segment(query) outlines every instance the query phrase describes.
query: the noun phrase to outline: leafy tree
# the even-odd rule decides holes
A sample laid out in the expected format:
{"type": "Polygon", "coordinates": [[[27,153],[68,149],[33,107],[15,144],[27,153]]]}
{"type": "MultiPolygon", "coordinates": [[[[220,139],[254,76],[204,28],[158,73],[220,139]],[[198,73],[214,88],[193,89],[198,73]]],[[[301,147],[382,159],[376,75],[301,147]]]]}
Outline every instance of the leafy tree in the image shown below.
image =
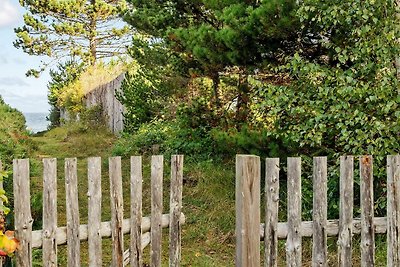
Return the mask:
{"type": "Polygon", "coordinates": [[[63,89],[69,85],[77,80],[84,69],[83,63],[79,63],[73,60],[69,60],[64,63],[60,63],[56,66],[58,70],[50,70],[50,75],[51,79],[47,85],[49,93],[48,94],[48,101],[51,107],[50,113],[47,119],[50,121],[50,127],[54,127],[59,126],[60,122],[60,108],[58,104],[59,96],[63,89]]]}
{"type": "Polygon", "coordinates": [[[219,73],[232,67],[240,68],[236,73],[240,75],[238,90],[238,120],[242,122],[246,120],[250,88],[247,77],[257,68],[261,67],[266,63],[276,63],[283,59],[282,55],[293,53],[297,41],[298,23],[295,13],[297,6],[295,1],[289,0],[257,1],[204,1],[200,0],[194,1],[166,1],[162,2],[156,1],[139,1],[131,0],[132,11],[125,16],[126,20],[139,31],[164,40],[166,45],[172,50],[181,53],[189,62],[193,60],[196,65],[196,71],[203,73],[214,81],[215,104],[219,105],[218,93],[219,73]]]}
{"type": "MultiPolygon", "coordinates": [[[[47,56],[51,58],[55,61],[59,61],[62,58],[76,58],[88,65],[94,65],[98,59],[113,57],[120,55],[125,50],[127,43],[127,34],[130,28],[119,19],[119,14],[125,10],[126,6],[125,1],[105,0],[85,0],[63,1],[59,0],[51,1],[29,0],[20,0],[20,5],[28,11],[24,16],[24,26],[15,29],[17,38],[14,43],[15,47],[21,49],[30,55],[47,56]]],[[[40,71],[32,69],[26,74],[35,76],[39,75],[40,71]]],[[[41,72],[49,64],[48,62],[41,67],[41,72]]]]}
{"type": "MultiPolygon", "coordinates": [[[[270,135],[282,140],[291,155],[326,155],[333,160],[329,173],[331,174],[330,186],[333,191],[338,189],[338,157],[343,154],[356,155],[370,154],[374,156],[374,166],[375,182],[382,184],[386,180],[384,163],[386,155],[400,153],[399,135],[400,127],[400,113],[398,109],[400,104],[399,81],[396,76],[395,58],[400,54],[400,46],[396,37],[400,35],[399,22],[395,15],[396,11],[395,1],[352,1],[348,0],[334,1],[326,1],[304,0],[297,14],[308,32],[319,32],[320,38],[315,39],[326,53],[322,57],[310,59],[296,54],[289,63],[280,70],[289,71],[292,83],[284,86],[266,85],[259,89],[257,109],[264,111],[264,121],[269,122],[270,135]]],[[[386,192],[376,190],[379,208],[385,207],[386,192]]],[[[337,204],[331,201],[329,210],[337,213],[337,204]]],[[[379,209],[380,215],[384,215],[384,209],[379,209]]]]}

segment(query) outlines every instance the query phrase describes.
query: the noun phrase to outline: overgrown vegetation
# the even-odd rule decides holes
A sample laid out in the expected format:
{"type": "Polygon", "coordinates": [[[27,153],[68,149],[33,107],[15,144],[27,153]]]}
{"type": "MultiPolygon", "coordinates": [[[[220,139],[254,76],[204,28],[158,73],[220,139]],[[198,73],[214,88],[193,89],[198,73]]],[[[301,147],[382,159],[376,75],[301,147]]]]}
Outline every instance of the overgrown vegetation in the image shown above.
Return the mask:
{"type": "Polygon", "coordinates": [[[9,168],[11,164],[13,159],[18,158],[22,158],[26,157],[31,154],[35,147],[29,138],[29,134],[26,129],[25,119],[22,113],[6,104],[0,96],[0,159],[5,166],[5,168],[9,168]]]}

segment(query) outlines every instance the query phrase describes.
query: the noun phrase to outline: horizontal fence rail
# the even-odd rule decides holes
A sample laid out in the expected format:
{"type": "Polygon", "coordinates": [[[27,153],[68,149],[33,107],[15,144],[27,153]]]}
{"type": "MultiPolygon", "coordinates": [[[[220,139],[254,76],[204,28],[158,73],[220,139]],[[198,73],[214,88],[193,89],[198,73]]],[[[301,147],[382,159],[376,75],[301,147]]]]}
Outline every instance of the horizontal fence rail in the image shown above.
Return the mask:
{"type": "Polygon", "coordinates": [[[142,250],[151,243],[151,266],[161,266],[161,229],[170,227],[169,250],[170,259],[169,266],[180,266],[181,227],[185,222],[185,217],[182,211],[183,155],[173,155],[171,161],[171,171],[170,210],[168,214],[162,214],[162,201],[163,167],[164,161],[162,156],[152,156],[151,161],[151,190],[157,192],[151,201],[159,204],[151,206],[151,217],[142,217],[142,156],[131,157],[130,191],[130,218],[123,219],[123,211],[121,157],[115,157],[109,158],[109,169],[111,221],[101,222],[101,199],[102,195],[101,184],[101,158],[97,157],[88,159],[88,225],[80,224],[78,194],[77,158],[65,159],[64,171],[65,175],[66,204],[67,225],[60,228],[57,224],[57,159],[43,159],[43,225],[42,230],[31,231],[33,221],[30,208],[31,204],[29,159],[13,160],[13,167],[15,230],[15,236],[20,242],[20,249],[16,251],[16,266],[32,266],[32,248],[42,248],[43,258],[43,266],[57,266],[57,246],[67,244],[67,266],[80,266],[80,241],[88,241],[88,258],[89,266],[102,266],[102,238],[112,238],[112,259],[111,266],[143,266],[142,250]],[[124,250],[123,236],[130,233],[130,241],[129,248],[124,250]]]}
{"type": "Polygon", "coordinates": [[[361,234],[361,266],[375,266],[375,233],[387,233],[387,266],[400,266],[400,160],[400,155],[387,157],[387,217],[374,217],[373,174],[373,156],[359,156],[360,184],[360,200],[361,214],[360,218],[353,218],[354,156],[341,156],[340,161],[340,186],[339,219],[327,220],[327,157],[314,157],[313,162],[313,221],[301,221],[301,158],[287,158],[287,222],[278,222],[279,196],[279,180],[280,162],[278,158],[266,159],[265,166],[265,223],[260,224],[260,174],[261,166],[259,157],[250,155],[237,155],[236,162],[236,266],[260,266],[260,240],[264,240],[264,266],[277,266],[278,239],[286,239],[286,266],[302,266],[302,237],[312,237],[313,241],[312,250],[312,266],[328,266],[327,251],[327,236],[337,236],[338,254],[338,266],[352,266],[352,235],[361,234]]]}

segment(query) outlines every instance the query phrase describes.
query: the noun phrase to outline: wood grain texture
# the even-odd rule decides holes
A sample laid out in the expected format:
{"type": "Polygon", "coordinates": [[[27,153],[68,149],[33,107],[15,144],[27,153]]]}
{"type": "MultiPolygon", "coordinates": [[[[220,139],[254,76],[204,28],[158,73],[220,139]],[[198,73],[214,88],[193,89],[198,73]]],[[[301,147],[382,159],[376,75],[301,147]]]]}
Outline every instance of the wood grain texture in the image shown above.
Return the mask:
{"type": "Polygon", "coordinates": [[[400,155],[394,156],[388,156],[387,159],[387,229],[387,266],[400,266],[400,155]]]}
{"type": "Polygon", "coordinates": [[[287,182],[288,204],[288,231],[286,245],[286,258],[287,266],[296,267],[302,266],[302,248],[301,215],[301,158],[288,158],[287,163],[288,173],[287,182]]]}
{"type": "Polygon", "coordinates": [[[130,216],[130,226],[131,230],[130,241],[130,265],[133,267],[140,267],[143,265],[142,252],[142,229],[141,225],[142,221],[142,163],[142,157],[136,156],[131,158],[131,179],[130,184],[131,186],[130,191],[131,195],[130,216]]]}
{"type": "Polygon", "coordinates": [[[352,265],[352,247],[353,225],[353,195],[354,173],[354,156],[341,156],[340,159],[340,192],[339,215],[339,222],[338,245],[338,261],[340,267],[346,267],[352,265]]]}
{"type": "Polygon", "coordinates": [[[151,161],[151,241],[150,254],[151,258],[150,267],[161,267],[161,248],[162,236],[161,219],[163,208],[163,158],[162,154],[157,156],[152,156],[151,161]]]}
{"type": "MultiPolygon", "coordinates": [[[[58,227],[56,234],[57,245],[65,245],[67,242],[67,227],[58,227]]],[[[43,230],[36,230],[32,232],[32,248],[42,248],[42,242],[43,230]]],[[[101,222],[100,235],[103,238],[107,238],[111,237],[112,233],[111,221],[101,222]]],[[[88,240],[88,225],[82,224],[79,228],[79,233],[80,241],[84,241],[88,240]]],[[[150,225],[151,217],[142,217],[142,233],[150,232],[150,225]]],[[[122,225],[122,230],[123,234],[130,234],[130,219],[124,219],[122,225]]],[[[161,224],[162,228],[168,228],[170,221],[169,214],[162,214],[161,224]]],[[[185,215],[181,212],[181,224],[185,224],[185,215]]]]}
{"type": "Polygon", "coordinates": [[[112,239],[112,260],[111,265],[114,267],[123,267],[123,234],[122,230],[123,218],[123,203],[122,184],[121,161],[121,157],[113,157],[109,159],[109,168],[110,188],[111,210],[111,217],[112,239]]]}
{"type": "Polygon", "coordinates": [[[278,218],[279,196],[279,158],[266,158],[266,162],[265,189],[265,199],[266,203],[265,222],[265,228],[266,238],[264,239],[265,245],[265,267],[270,267],[268,266],[277,267],[278,247],[278,218]]]}
{"type": "MultiPolygon", "coordinates": [[[[375,230],[375,233],[383,234],[387,232],[387,221],[386,217],[375,217],[373,222],[373,226],[375,230]]],[[[327,220],[327,226],[326,231],[328,237],[338,236],[339,230],[339,220],[336,219],[332,220],[327,220]]],[[[303,221],[300,226],[300,230],[302,237],[313,237],[313,221],[303,221]]],[[[278,239],[287,239],[288,234],[289,230],[288,222],[279,222],[277,227],[278,239]]],[[[356,235],[361,233],[361,219],[353,219],[352,224],[353,234],[356,235]]],[[[260,239],[262,240],[264,239],[265,223],[260,224],[260,239]]]]}
{"type": "Polygon", "coordinates": [[[173,155],[171,161],[171,177],[170,200],[170,216],[169,241],[169,267],[179,267],[181,260],[181,227],[180,216],[182,208],[182,197],[183,175],[183,162],[184,158],[183,155],[173,155]]]}
{"type": "Polygon", "coordinates": [[[327,225],[327,157],[315,157],[313,160],[313,235],[312,258],[312,266],[317,267],[321,266],[324,267],[328,266],[327,263],[327,235],[326,231],[327,225]]]}
{"type": "Polygon", "coordinates": [[[13,161],[13,180],[14,202],[15,226],[15,237],[20,241],[20,249],[16,251],[15,256],[17,266],[32,267],[32,225],[33,221],[31,213],[30,202],[30,176],[29,159],[18,159],[13,161]]]}
{"type": "Polygon", "coordinates": [[[57,160],[54,158],[50,159],[43,159],[43,222],[42,226],[43,230],[43,266],[52,267],[57,266],[57,243],[56,239],[57,221],[57,160]]]}
{"type": "Polygon", "coordinates": [[[375,237],[374,239],[375,231],[373,226],[374,214],[374,209],[373,186],[373,160],[372,156],[360,156],[360,195],[361,217],[361,266],[374,266],[375,262],[375,237]]]}
{"type": "Polygon", "coordinates": [[[260,187],[261,171],[260,158],[256,156],[246,155],[237,155],[236,158],[236,236],[236,266],[260,266],[260,240],[259,236],[260,216],[260,187]]]}
{"type": "Polygon", "coordinates": [[[80,219],[79,212],[77,178],[77,158],[66,158],[65,161],[65,178],[66,200],[67,226],[66,228],[67,232],[67,266],[72,267],[80,267],[80,240],[79,235],[80,219]]]}
{"type": "Polygon", "coordinates": [[[93,157],[88,159],[88,225],[91,225],[88,229],[88,244],[89,262],[89,266],[102,266],[102,241],[100,233],[101,229],[101,203],[102,199],[101,184],[101,157],[93,157]]]}

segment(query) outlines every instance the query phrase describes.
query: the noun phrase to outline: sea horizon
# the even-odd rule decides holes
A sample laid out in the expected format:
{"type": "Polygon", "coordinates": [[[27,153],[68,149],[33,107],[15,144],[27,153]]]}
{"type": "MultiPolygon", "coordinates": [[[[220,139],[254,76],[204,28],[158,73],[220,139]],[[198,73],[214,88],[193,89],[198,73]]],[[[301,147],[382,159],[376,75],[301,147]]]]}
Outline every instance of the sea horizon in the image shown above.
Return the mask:
{"type": "Polygon", "coordinates": [[[32,132],[35,133],[47,130],[48,129],[49,121],[46,119],[49,114],[48,112],[22,112],[25,117],[27,130],[32,132]]]}

